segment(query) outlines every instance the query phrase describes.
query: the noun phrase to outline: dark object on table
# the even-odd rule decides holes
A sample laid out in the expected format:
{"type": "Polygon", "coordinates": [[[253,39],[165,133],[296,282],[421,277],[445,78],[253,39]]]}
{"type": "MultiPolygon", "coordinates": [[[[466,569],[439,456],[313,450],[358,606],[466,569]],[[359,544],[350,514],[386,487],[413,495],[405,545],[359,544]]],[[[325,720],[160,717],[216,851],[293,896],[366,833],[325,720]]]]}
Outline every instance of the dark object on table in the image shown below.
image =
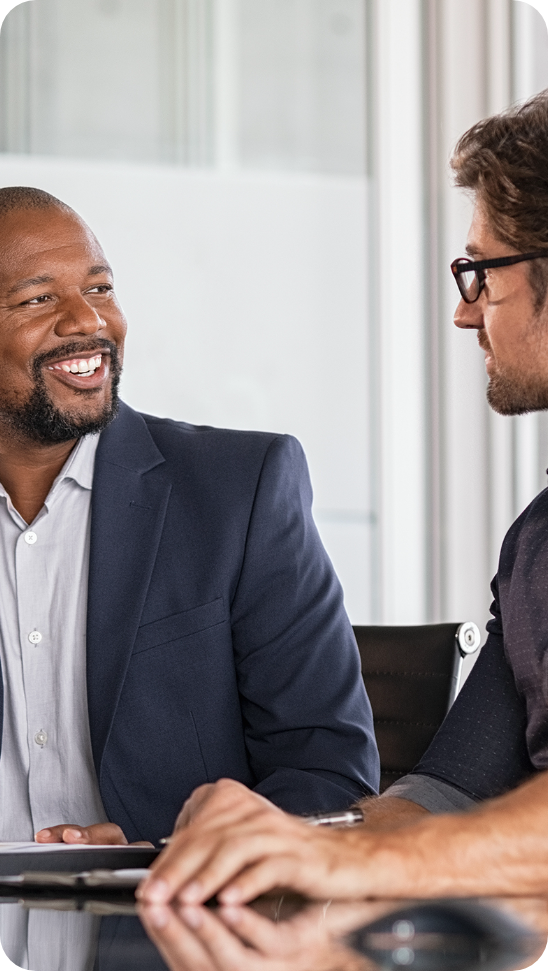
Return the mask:
{"type": "Polygon", "coordinates": [[[67,851],[66,849],[54,850],[42,853],[35,851],[0,852],[0,877],[16,875],[27,871],[78,872],[100,869],[115,870],[129,868],[148,868],[160,851],[153,848],[125,846],[107,847],[91,846],[67,851]]]}
{"type": "Polygon", "coordinates": [[[349,945],[387,971],[406,968],[416,971],[504,971],[522,964],[538,950],[542,940],[530,930],[513,918],[492,907],[473,901],[444,900],[413,905],[394,912],[352,933],[348,939],[349,945]]]}

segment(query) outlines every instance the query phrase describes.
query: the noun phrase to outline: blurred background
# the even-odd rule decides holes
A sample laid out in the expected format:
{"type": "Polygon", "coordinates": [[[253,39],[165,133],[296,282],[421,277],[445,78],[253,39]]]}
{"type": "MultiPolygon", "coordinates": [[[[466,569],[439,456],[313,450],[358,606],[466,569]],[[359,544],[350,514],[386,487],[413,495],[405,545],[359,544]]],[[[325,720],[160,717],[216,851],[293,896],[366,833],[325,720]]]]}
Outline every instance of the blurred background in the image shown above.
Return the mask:
{"type": "Polygon", "coordinates": [[[32,0],[16,7],[5,19],[0,38],[0,184],[31,184],[53,192],[78,210],[94,229],[115,269],[118,294],[131,323],[122,396],[138,409],[200,424],[273,430],[298,435],[308,455],[314,489],[316,521],[343,585],[353,624],[473,620],[484,627],[501,539],[514,518],[546,483],[548,421],[545,415],[501,419],[486,408],[484,362],[473,334],[457,332],[451,321],[458,294],[449,270],[450,260],[463,254],[471,203],[449,186],[448,157],[457,137],[475,121],[548,86],[548,32],[540,13],[522,0],[177,0],[32,0]]]}

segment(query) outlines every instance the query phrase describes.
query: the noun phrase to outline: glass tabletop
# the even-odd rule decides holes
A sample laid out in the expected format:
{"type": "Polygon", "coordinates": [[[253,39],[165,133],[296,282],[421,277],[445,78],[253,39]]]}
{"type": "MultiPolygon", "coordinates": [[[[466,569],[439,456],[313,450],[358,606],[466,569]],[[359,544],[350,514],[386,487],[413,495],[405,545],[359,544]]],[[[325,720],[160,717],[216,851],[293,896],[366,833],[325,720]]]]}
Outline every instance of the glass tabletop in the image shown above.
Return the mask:
{"type": "Polygon", "coordinates": [[[27,893],[19,899],[5,898],[0,901],[0,939],[5,953],[16,966],[34,971],[173,971],[381,971],[509,971],[530,966],[543,953],[548,933],[548,899],[518,899],[407,901],[307,901],[293,894],[271,894],[243,908],[163,908],[160,916],[149,911],[137,912],[131,892],[86,896],[68,891],[27,893]]]}

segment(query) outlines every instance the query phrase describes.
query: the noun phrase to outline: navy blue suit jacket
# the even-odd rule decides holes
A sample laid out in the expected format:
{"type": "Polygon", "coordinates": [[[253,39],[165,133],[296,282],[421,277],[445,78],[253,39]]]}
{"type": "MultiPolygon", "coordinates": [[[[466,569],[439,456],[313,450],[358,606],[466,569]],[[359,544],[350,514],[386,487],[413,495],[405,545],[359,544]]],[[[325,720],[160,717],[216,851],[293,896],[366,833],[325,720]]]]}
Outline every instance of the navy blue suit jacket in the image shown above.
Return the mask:
{"type": "Polygon", "coordinates": [[[223,777],[236,778],[295,814],[341,808],[378,787],[378,761],[370,710],[361,679],[357,648],[343,606],[341,590],[310,515],[311,490],[302,449],[293,437],[198,427],[142,415],[122,404],[118,417],[102,434],[97,452],[93,487],[87,634],[87,688],[92,749],[103,802],[109,819],[119,824],[129,840],[155,840],[169,833],[183,803],[197,785],[223,777]]]}

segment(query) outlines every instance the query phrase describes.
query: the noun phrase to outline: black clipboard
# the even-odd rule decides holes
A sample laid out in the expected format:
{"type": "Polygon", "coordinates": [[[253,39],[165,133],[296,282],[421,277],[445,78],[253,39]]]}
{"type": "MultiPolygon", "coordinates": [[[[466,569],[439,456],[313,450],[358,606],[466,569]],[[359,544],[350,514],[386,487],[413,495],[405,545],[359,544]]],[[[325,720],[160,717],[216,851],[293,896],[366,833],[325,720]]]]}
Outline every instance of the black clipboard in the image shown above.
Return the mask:
{"type": "Polygon", "coordinates": [[[150,847],[127,846],[97,847],[90,846],[69,850],[49,850],[43,854],[34,850],[25,851],[24,849],[7,852],[0,851],[0,879],[5,876],[14,876],[26,872],[38,872],[43,871],[59,873],[64,872],[77,873],[94,870],[112,870],[148,868],[161,850],[150,847]]]}

